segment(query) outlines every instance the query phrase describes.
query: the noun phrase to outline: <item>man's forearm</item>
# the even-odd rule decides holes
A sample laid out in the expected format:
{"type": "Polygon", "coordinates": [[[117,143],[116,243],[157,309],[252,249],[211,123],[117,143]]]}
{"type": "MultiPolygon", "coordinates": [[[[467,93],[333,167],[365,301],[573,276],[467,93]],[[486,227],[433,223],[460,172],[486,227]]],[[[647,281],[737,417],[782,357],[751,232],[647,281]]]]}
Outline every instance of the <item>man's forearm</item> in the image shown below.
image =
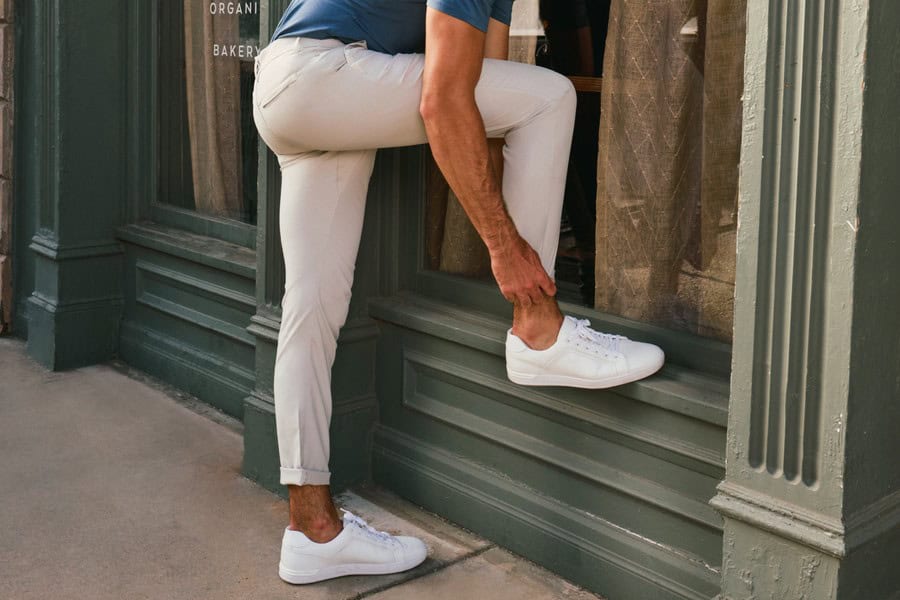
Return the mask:
{"type": "Polygon", "coordinates": [[[487,140],[481,116],[475,104],[458,100],[453,102],[443,102],[435,107],[434,114],[425,113],[425,125],[434,158],[477,231],[491,252],[501,251],[512,241],[519,237],[503,201],[499,172],[494,166],[489,146],[496,146],[499,142],[487,140]]]}
{"type": "Polygon", "coordinates": [[[501,181],[492,163],[484,124],[475,99],[475,90],[480,78],[485,52],[504,56],[508,27],[492,19],[488,27],[488,36],[469,24],[427,6],[426,11],[426,46],[420,110],[434,158],[476,230],[490,250],[492,270],[501,292],[507,300],[525,308],[543,300],[546,295],[553,295],[556,291],[536,252],[519,234],[506,209],[501,189],[501,181]]]}

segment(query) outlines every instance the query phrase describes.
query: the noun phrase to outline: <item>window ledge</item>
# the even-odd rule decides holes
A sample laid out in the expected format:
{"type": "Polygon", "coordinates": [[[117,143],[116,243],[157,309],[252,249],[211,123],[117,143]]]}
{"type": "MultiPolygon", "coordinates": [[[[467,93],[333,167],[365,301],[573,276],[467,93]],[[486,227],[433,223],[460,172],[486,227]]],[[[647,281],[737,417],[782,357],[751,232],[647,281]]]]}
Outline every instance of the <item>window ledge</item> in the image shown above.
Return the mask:
{"type": "MultiPolygon", "coordinates": [[[[393,296],[370,299],[368,312],[374,318],[499,356],[505,355],[505,340],[508,322],[491,315],[407,292],[402,292],[393,296]]],[[[646,379],[616,388],[616,394],[655,406],[724,428],[727,424],[729,393],[729,380],[723,376],[701,372],[668,363],[660,372],[646,379]]]]}
{"type": "Polygon", "coordinates": [[[116,236],[120,240],[175,256],[254,280],[256,276],[256,251],[252,249],[219,239],[148,221],[144,221],[117,227],[116,236]]]}

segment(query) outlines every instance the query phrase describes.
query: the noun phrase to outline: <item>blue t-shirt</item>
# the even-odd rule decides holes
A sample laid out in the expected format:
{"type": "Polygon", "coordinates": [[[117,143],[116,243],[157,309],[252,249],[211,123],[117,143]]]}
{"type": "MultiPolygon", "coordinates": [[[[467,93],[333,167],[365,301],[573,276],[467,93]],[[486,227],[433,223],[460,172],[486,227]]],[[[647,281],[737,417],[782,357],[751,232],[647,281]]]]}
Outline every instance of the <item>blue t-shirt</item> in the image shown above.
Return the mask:
{"type": "Polygon", "coordinates": [[[513,0],[292,0],[273,33],[271,41],[280,37],[299,36],[321,39],[336,38],[346,42],[365,40],[369,49],[390,54],[418,52],[423,52],[425,43],[425,19],[426,5],[468,23],[481,30],[486,31],[489,19],[493,18],[506,24],[510,23],[513,0]]]}

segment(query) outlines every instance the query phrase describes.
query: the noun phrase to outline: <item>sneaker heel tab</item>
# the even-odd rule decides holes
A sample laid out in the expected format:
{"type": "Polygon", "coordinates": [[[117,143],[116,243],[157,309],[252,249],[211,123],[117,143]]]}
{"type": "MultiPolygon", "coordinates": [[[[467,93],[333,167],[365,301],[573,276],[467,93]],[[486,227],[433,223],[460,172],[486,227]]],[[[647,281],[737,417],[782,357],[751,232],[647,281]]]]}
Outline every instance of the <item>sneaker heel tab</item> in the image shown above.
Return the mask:
{"type": "Polygon", "coordinates": [[[514,334],[512,332],[511,328],[507,331],[506,342],[506,346],[507,350],[515,352],[520,352],[526,349],[527,347],[523,340],[514,334]]]}

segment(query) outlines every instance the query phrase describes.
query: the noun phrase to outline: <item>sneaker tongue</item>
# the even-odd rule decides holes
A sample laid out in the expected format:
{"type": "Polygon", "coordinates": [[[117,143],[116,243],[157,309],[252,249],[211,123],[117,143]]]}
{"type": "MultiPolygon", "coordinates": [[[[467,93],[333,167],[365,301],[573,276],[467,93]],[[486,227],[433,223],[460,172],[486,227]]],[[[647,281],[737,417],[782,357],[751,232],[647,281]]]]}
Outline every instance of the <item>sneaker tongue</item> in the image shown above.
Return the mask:
{"type": "Polygon", "coordinates": [[[557,337],[557,341],[565,338],[573,332],[577,328],[577,323],[575,319],[569,315],[566,315],[561,326],[557,337]]]}

